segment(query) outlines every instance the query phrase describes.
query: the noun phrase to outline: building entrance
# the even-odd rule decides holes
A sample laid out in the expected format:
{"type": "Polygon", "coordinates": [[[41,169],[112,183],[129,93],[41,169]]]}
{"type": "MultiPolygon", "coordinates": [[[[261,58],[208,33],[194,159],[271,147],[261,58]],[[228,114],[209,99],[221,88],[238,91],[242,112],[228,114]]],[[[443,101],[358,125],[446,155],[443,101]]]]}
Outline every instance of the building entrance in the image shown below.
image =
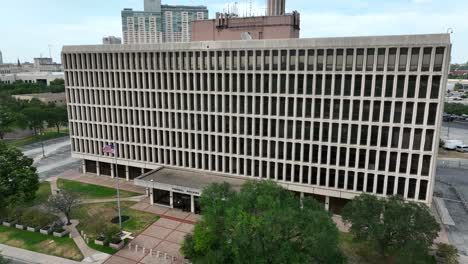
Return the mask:
{"type": "Polygon", "coordinates": [[[163,190],[157,189],[153,189],[153,191],[154,203],[161,204],[161,205],[170,206],[170,191],[163,190]]]}
{"type": "Polygon", "coordinates": [[[191,210],[191,197],[190,195],[174,192],[173,193],[173,207],[179,209],[180,209],[186,212],[190,212],[191,210]]]}

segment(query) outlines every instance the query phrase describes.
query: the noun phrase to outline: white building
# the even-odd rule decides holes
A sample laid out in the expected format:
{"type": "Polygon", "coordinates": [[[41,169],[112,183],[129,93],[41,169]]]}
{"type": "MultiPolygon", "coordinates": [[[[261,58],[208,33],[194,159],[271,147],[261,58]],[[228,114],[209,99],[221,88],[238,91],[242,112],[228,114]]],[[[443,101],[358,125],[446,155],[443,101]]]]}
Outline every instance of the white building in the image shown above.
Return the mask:
{"type": "Polygon", "coordinates": [[[3,64],[3,58],[1,50],[0,53],[0,65],[3,64]]]}
{"type": "Polygon", "coordinates": [[[0,83],[13,83],[17,81],[22,81],[28,83],[39,83],[43,84],[50,85],[50,82],[55,80],[58,79],[64,79],[64,73],[62,72],[24,72],[22,73],[18,73],[0,74],[0,83]]]}
{"type": "Polygon", "coordinates": [[[197,212],[199,195],[208,183],[228,181],[239,186],[243,180],[271,179],[302,196],[313,196],[335,213],[349,200],[363,192],[383,196],[399,194],[408,200],[431,204],[433,191],[440,125],[451,50],[450,36],[446,34],[424,35],[214,42],[175,43],[156,45],[90,46],[65,46],[63,51],[72,146],[72,156],[83,160],[84,172],[124,177],[150,189],[152,202],[197,212]],[[102,147],[116,143],[118,170],[112,168],[113,157],[102,153],[102,147]]]}

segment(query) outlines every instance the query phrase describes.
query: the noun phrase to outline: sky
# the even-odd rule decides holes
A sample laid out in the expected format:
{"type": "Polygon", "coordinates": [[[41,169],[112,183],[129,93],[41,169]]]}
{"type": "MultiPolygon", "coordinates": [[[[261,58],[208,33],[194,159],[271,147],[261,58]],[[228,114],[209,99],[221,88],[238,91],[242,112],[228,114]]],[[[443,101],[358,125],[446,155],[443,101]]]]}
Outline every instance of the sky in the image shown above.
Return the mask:
{"type": "MultiPolygon", "coordinates": [[[[296,10],[301,13],[301,38],[352,36],[445,33],[452,28],[452,63],[468,62],[468,24],[465,16],[468,11],[468,1],[463,0],[303,0],[286,0],[286,12],[296,10]]],[[[63,45],[102,44],[102,37],[110,35],[122,36],[120,11],[124,8],[132,8],[136,10],[143,10],[143,0],[0,0],[0,50],[3,54],[3,62],[30,61],[35,57],[49,57],[49,46],[54,61],[60,61],[60,53],[63,45]]],[[[230,1],[208,0],[201,1],[189,0],[163,0],[162,4],[203,5],[208,6],[210,18],[227,7],[230,1]]],[[[239,15],[247,14],[260,15],[265,13],[265,0],[253,0],[250,8],[250,0],[238,0],[239,15]]]]}

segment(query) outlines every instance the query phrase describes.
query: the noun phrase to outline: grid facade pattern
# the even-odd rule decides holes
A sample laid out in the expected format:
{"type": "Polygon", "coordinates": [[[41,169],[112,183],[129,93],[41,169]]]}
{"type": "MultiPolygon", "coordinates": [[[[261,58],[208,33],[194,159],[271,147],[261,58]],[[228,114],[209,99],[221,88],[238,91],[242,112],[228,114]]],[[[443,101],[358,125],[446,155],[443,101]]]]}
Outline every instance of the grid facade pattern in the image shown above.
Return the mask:
{"type": "Polygon", "coordinates": [[[149,168],[153,165],[173,166],[233,176],[270,179],[294,186],[304,192],[324,194],[336,197],[351,198],[362,191],[382,196],[400,194],[406,199],[430,203],[432,192],[438,144],[438,128],[441,118],[443,90],[447,75],[450,46],[449,42],[412,46],[395,43],[388,47],[346,46],[315,47],[304,40],[298,40],[285,48],[251,48],[246,44],[233,48],[198,50],[189,46],[144,50],[113,51],[105,49],[63,53],[73,154],[93,161],[105,156],[100,152],[103,146],[112,142],[118,143],[118,162],[140,162],[141,166],[149,168]]]}
{"type": "Polygon", "coordinates": [[[191,30],[190,23],[194,20],[202,20],[208,18],[208,11],[206,7],[202,6],[173,6],[161,5],[161,12],[153,12],[135,11],[128,9],[122,10],[122,27],[124,44],[151,44],[167,42],[189,42],[191,39],[191,30]]]}

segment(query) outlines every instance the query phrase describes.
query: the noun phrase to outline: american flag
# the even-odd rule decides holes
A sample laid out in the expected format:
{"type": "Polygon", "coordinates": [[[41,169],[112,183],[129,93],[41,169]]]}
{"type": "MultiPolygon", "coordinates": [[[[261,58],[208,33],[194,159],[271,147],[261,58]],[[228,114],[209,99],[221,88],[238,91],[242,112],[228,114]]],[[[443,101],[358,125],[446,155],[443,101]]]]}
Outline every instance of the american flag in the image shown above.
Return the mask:
{"type": "Polygon", "coordinates": [[[115,146],[113,145],[115,144],[111,144],[109,145],[105,145],[103,148],[103,152],[106,153],[111,154],[115,154],[116,150],[115,146]]]}

